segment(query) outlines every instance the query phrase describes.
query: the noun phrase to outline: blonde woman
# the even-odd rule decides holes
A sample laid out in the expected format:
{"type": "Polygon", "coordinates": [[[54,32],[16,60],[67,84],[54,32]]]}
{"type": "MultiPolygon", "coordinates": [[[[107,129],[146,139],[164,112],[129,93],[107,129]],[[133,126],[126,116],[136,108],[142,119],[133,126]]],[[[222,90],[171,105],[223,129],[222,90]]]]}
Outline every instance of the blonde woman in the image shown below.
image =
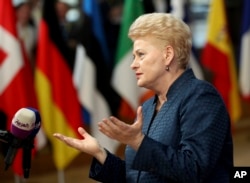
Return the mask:
{"type": "Polygon", "coordinates": [[[192,71],[188,66],[191,49],[191,33],[189,27],[181,20],[169,14],[163,13],[152,13],[139,16],[131,26],[128,34],[133,42],[133,52],[134,58],[131,64],[131,68],[135,73],[137,80],[137,85],[151,90],[155,92],[155,96],[145,102],[142,106],[138,107],[137,116],[133,124],[128,124],[112,116],[102,120],[98,124],[100,131],[109,137],[127,145],[125,152],[125,160],[120,159],[103,148],[94,137],[93,137],[82,128],[79,128],[79,132],[84,139],[76,139],[56,133],[54,136],[68,145],[85,153],[92,155],[94,156],[90,171],[90,177],[101,182],[112,183],[153,183],[174,182],[195,183],[199,182],[214,183],[224,183],[229,182],[229,173],[233,165],[233,151],[230,126],[230,121],[228,113],[222,99],[214,87],[208,83],[197,79],[192,71]]]}

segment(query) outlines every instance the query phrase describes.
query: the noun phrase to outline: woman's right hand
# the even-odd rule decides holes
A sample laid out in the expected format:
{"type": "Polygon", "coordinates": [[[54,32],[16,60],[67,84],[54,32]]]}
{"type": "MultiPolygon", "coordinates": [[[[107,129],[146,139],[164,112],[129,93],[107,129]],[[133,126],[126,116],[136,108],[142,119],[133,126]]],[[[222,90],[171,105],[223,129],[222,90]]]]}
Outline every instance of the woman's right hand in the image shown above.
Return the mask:
{"type": "Polygon", "coordinates": [[[103,147],[101,147],[99,143],[96,138],[95,138],[88,133],[87,134],[86,130],[81,127],[79,127],[78,130],[79,134],[84,138],[82,139],[78,139],[66,136],[62,134],[58,133],[54,133],[53,136],[55,137],[66,144],[67,145],[78,150],[93,156],[102,164],[103,164],[107,156],[107,152],[105,151],[103,147]]]}

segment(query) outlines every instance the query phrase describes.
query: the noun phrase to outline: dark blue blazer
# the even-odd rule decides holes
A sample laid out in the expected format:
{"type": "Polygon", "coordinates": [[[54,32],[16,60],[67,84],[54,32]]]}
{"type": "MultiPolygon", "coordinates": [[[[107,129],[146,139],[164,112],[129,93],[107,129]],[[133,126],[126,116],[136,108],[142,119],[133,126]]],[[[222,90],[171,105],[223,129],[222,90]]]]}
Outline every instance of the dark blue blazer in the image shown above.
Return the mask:
{"type": "Polygon", "coordinates": [[[198,182],[217,183],[225,183],[229,182],[229,176],[233,163],[233,147],[232,142],[229,116],[221,97],[212,85],[204,81],[196,79],[191,69],[187,69],[172,85],[167,94],[167,100],[156,115],[155,112],[157,97],[153,97],[143,104],[143,132],[145,136],[142,143],[137,152],[127,146],[125,153],[125,161],[109,153],[104,165],[99,164],[96,159],[93,160],[90,171],[90,177],[101,182],[113,183],[120,183],[124,182],[131,183],[163,183],[173,182],[194,183],[198,182]]]}

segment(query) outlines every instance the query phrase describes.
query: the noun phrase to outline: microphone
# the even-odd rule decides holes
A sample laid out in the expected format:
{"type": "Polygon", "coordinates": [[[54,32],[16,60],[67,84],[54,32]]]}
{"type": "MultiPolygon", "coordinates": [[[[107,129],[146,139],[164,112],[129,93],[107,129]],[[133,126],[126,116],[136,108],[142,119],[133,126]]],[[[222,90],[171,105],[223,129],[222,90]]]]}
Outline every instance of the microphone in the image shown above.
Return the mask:
{"type": "Polygon", "coordinates": [[[32,131],[28,137],[24,142],[23,149],[23,162],[22,160],[23,172],[24,178],[28,178],[29,176],[29,172],[31,167],[32,149],[34,146],[34,139],[36,135],[39,131],[41,126],[41,118],[39,113],[36,109],[32,108],[27,108],[34,112],[35,118],[35,125],[32,131]]]}
{"type": "Polygon", "coordinates": [[[32,108],[20,108],[15,114],[12,120],[10,133],[9,134],[10,138],[9,143],[9,148],[6,155],[4,160],[5,162],[5,170],[9,169],[8,168],[12,163],[17,152],[18,148],[24,147],[23,148],[24,152],[23,153],[23,159],[27,162],[23,162],[23,166],[26,178],[28,176],[30,167],[30,160],[28,159],[29,154],[30,156],[29,158],[31,158],[31,149],[33,148],[33,141],[40,128],[41,124],[41,119],[39,114],[38,111],[32,108]]]}
{"type": "Polygon", "coordinates": [[[26,139],[28,136],[32,134],[34,127],[35,129],[36,116],[35,112],[31,109],[33,108],[20,108],[15,114],[12,120],[11,127],[11,134],[12,134],[16,137],[20,139],[26,139]]]}

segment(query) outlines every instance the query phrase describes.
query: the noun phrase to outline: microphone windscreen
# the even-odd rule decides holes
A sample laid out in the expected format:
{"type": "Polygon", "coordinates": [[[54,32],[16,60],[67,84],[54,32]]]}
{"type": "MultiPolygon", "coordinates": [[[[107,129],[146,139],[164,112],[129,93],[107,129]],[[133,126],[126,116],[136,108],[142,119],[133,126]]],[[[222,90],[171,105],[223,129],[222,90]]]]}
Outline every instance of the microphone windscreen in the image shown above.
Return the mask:
{"type": "Polygon", "coordinates": [[[36,115],[34,111],[28,108],[20,108],[15,114],[12,120],[11,127],[11,131],[12,135],[13,135],[18,138],[23,139],[27,138],[33,131],[35,127],[36,123],[36,115]]]}
{"type": "Polygon", "coordinates": [[[38,110],[34,108],[28,107],[28,109],[32,110],[34,112],[35,116],[35,125],[30,135],[29,136],[29,137],[34,138],[39,131],[41,126],[41,118],[40,114],[38,110]]]}

